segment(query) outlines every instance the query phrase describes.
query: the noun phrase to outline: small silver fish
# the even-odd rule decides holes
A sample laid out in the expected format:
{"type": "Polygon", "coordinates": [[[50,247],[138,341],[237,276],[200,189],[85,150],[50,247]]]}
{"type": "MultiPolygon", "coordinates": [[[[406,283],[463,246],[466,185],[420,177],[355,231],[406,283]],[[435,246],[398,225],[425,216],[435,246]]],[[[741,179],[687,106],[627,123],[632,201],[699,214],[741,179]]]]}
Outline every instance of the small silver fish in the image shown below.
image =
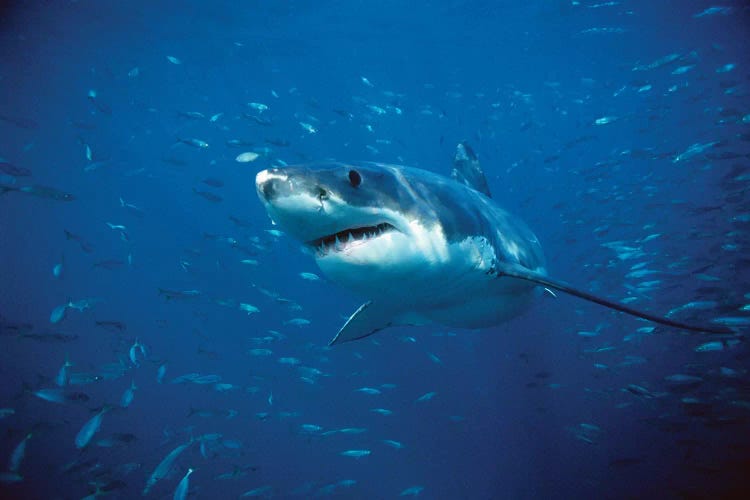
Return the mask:
{"type": "Polygon", "coordinates": [[[310,320],[308,320],[304,318],[294,318],[292,319],[284,322],[285,325],[300,326],[305,326],[311,324],[310,320]]]}
{"type": "Polygon", "coordinates": [[[209,147],[208,143],[202,140],[193,138],[178,138],[178,142],[194,147],[201,149],[205,149],[209,147]]]}
{"type": "Polygon", "coordinates": [[[358,389],[357,388],[356,392],[360,392],[371,395],[377,395],[382,393],[379,389],[368,387],[362,387],[358,389]]]}
{"type": "Polygon", "coordinates": [[[173,496],[173,500],[184,500],[187,496],[189,488],[189,476],[193,473],[194,469],[189,468],[187,472],[178,485],[173,496]]]}
{"type": "Polygon", "coordinates": [[[401,492],[399,496],[416,496],[420,494],[424,489],[424,487],[422,486],[413,486],[411,487],[406,489],[401,492]]]}
{"type": "Polygon", "coordinates": [[[121,398],[120,405],[123,409],[129,407],[132,402],[134,398],[134,394],[137,388],[133,380],[132,379],[130,387],[126,389],[121,398]]]}
{"type": "Polygon", "coordinates": [[[65,396],[61,389],[55,388],[50,388],[48,389],[42,389],[32,392],[33,395],[41,399],[49,402],[60,403],[65,403],[65,396]]]}
{"type": "Polygon", "coordinates": [[[435,397],[437,393],[433,391],[426,393],[418,398],[418,399],[415,401],[420,402],[428,401],[435,397]]]}
{"type": "Polygon", "coordinates": [[[9,471],[14,473],[18,473],[21,463],[25,457],[26,447],[28,440],[32,437],[32,433],[28,433],[20,443],[16,446],[11,454],[9,465],[9,471]]]}
{"type": "Polygon", "coordinates": [[[260,310],[256,307],[250,304],[242,303],[239,304],[239,309],[245,312],[249,315],[254,313],[258,313],[260,310]]]}
{"type": "Polygon", "coordinates": [[[64,363],[59,370],[55,380],[56,384],[60,387],[63,387],[67,385],[69,381],[69,376],[68,369],[74,365],[66,358],[64,363]]]}
{"type": "Polygon", "coordinates": [[[308,123],[304,122],[299,122],[299,125],[306,131],[311,134],[316,134],[317,130],[314,126],[308,123]]]}
{"type": "Polygon", "coordinates": [[[145,487],[143,491],[143,496],[147,495],[152,487],[160,480],[167,476],[171,470],[173,465],[176,460],[193,442],[192,438],[190,441],[178,446],[169,453],[157,466],[148,479],[145,487]]]}
{"type": "Polygon", "coordinates": [[[50,320],[49,318],[50,323],[55,324],[61,321],[65,316],[69,304],[64,304],[54,308],[50,315],[50,320]]]}
{"type": "Polygon", "coordinates": [[[94,435],[100,429],[103,417],[103,415],[111,408],[105,407],[93,417],[87,421],[76,436],[75,441],[75,446],[79,449],[85,448],[89,443],[94,435]]]}
{"type": "Polygon", "coordinates": [[[252,162],[257,159],[260,155],[258,153],[249,151],[251,152],[244,152],[236,156],[235,161],[236,161],[240,163],[247,163],[252,162]]]}

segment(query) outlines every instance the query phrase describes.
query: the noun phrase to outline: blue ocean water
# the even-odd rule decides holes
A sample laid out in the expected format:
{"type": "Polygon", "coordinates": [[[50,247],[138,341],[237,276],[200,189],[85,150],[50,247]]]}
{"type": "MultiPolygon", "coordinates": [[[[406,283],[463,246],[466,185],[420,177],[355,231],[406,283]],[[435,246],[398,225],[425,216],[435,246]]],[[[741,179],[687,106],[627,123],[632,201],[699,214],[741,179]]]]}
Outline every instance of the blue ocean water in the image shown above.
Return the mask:
{"type": "Polygon", "coordinates": [[[744,1],[544,1],[94,2],[7,2],[0,12],[0,377],[0,494],[3,498],[170,497],[190,468],[188,498],[276,497],[394,498],[665,498],[742,496],[750,468],[750,378],[744,332],[750,320],[749,248],[750,200],[750,14],[744,1]],[[540,297],[527,313],[496,327],[473,331],[431,326],[393,328],[358,342],[329,347],[327,343],[363,299],[327,281],[298,243],[274,228],[255,193],[255,174],[264,168],[322,160],[387,162],[449,174],[456,145],[465,139],[478,153],[496,202],[530,224],[544,246],[550,275],[612,300],[684,321],[732,325],[740,336],[711,337],[653,325],[567,296],[540,297]],[[247,163],[235,159],[247,151],[258,156],[247,163]]]}

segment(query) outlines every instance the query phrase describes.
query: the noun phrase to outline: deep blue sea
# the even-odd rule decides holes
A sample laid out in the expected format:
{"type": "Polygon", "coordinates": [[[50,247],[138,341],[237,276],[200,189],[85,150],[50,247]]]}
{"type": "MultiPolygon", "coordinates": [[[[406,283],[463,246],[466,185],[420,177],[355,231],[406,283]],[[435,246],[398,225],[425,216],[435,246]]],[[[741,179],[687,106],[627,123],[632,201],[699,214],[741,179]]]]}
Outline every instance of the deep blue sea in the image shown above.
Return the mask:
{"type": "Polygon", "coordinates": [[[0,498],[351,498],[356,499],[733,498],[750,492],[750,356],[745,336],[750,317],[750,9],[745,1],[664,0],[403,1],[3,1],[0,23],[0,498]],[[328,347],[329,340],[365,299],[328,280],[302,246],[271,222],[256,194],[255,174],[263,169],[319,161],[369,161],[412,166],[449,176],[458,142],[467,141],[479,156],[495,202],[530,225],[544,248],[549,276],[605,298],[676,320],[732,328],[736,334],[715,336],[656,325],[563,294],[539,296],[528,311],[496,327],[472,330],[434,325],[390,328],[360,341],[328,347]]]}

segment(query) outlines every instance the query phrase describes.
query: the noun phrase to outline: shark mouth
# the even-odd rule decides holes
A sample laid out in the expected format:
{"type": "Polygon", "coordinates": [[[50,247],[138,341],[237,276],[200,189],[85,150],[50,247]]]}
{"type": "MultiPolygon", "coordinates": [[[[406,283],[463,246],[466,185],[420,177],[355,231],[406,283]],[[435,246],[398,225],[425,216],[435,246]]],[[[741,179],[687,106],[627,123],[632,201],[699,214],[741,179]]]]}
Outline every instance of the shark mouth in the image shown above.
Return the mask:
{"type": "Polygon", "coordinates": [[[366,226],[346,229],[308,242],[311,247],[314,248],[319,256],[324,256],[331,252],[338,252],[346,250],[351,247],[365,243],[370,239],[378,237],[389,232],[396,231],[395,227],[388,223],[381,223],[374,226],[366,226]]]}

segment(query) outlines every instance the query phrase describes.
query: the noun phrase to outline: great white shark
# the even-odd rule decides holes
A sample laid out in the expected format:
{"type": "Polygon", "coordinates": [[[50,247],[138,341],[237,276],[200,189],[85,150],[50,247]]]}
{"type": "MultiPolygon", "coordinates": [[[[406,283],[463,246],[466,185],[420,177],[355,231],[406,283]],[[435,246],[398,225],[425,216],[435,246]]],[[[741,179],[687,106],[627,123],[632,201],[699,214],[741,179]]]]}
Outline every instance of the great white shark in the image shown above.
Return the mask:
{"type": "Polygon", "coordinates": [[[390,326],[436,323],[452,327],[475,329],[499,324],[522,313],[544,289],[561,291],[616,310],[674,328],[710,333],[733,333],[727,327],[691,325],[630,308],[549,278],[540,242],[526,224],[498,206],[492,198],[479,161],[469,146],[463,143],[458,146],[451,178],[415,168],[377,163],[329,163],[266,169],[256,175],[256,191],[272,221],[290,236],[308,246],[324,276],[366,299],[341,328],[330,345],[363,338],[390,326]]]}

